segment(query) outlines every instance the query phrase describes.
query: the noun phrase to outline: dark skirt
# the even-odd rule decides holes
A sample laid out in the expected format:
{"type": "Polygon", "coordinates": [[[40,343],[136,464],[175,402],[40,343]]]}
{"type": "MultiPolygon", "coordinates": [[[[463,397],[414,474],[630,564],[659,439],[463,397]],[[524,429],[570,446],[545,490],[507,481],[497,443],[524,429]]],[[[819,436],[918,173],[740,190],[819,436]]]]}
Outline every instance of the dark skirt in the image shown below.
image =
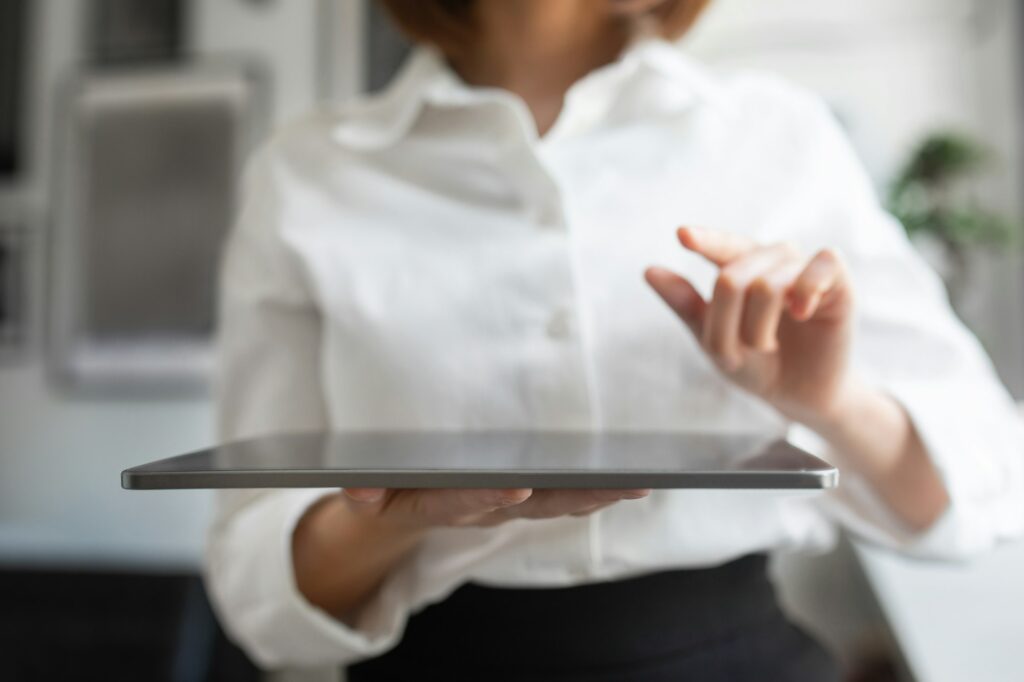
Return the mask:
{"type": "Polygon", "coordinates": [[[832,682],[841,679],[835,660],[814,640],[784,616],[767,573],[767,557],[753,554],[715,568],[666,571],[623,580],[561,588],[493,588],[470,583],[461,587],[445,600],[411,617],[401,643],[381,656],[348,667],[349,682],[369,682],[425,679],[547,682],[647,682],[771,680],[775,682],[832,682]]]}

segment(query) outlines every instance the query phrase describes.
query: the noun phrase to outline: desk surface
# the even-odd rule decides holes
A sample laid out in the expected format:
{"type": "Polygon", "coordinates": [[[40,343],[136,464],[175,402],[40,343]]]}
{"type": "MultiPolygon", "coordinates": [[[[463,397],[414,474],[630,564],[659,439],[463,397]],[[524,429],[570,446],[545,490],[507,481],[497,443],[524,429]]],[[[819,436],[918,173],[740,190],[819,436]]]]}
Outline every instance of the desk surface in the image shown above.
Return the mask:
{"type": "Polygon", "coordinates": [[[873,547],[858,544],[856,551],[912,672],[921,682],[962,682],[966,680],[985,680],[989,682],[1018,682],[1024,679],[1024,541],[1000,547],[992,553],[966,564],[948,564],[913,561],[873,547]]]}

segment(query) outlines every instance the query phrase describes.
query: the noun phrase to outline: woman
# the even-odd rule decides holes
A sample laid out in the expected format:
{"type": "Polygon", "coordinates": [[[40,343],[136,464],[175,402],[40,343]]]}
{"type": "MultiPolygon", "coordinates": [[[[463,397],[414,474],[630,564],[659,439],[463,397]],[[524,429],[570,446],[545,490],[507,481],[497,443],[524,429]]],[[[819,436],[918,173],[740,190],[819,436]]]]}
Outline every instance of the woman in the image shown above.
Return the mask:
{"type": "Polygon", "coordinates": [[[387,91],[333,113],[312,115],[281,132],[252,163],[244,211],[229,247],[223,287],[221,416],[224,438],[303,429],[489,428],[707,430],[786,433],[839,464],[843,482],[834,496],[792,497],[708,491],[261,491],[223,494],[211,534],[207,577],[228,630],[264,665],[349,664],[352,681],[413,678],[517,680],[837,679],[836,667],[823,650],[782,616],[764,572],[766,551],[828,547],[839,522],[878,542],[921,555],[959,555],[987,547],[1024,526],[1020,424],[978,345],[948,311],[938,279],[915,256],[898,226],[879,208],[864,173],[824,105],[789,85],[764,76],[717,78],[666,42],[689,27],[704,3],[698,0],[386,0],[399,25],[423,45],[387,91]]]}

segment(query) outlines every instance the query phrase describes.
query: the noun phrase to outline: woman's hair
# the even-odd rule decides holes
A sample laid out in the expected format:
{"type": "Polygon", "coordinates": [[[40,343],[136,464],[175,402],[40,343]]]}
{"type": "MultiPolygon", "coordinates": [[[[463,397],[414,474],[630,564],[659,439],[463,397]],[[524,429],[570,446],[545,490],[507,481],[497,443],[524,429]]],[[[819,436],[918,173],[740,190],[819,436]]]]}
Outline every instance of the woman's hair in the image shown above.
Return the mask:
{"type": "MultiPolygon", "coordinates": [[[[472,11],[475,0],[378,0],[387,10],[401,31],[414,41],[433,44],[449,55],[458,52],[473,40],[472,11]]],[[[700,13],[711,0],[665,0],[649,12],[659,27],[661,35],[670,38],[680,37],[691,27],[700,13]]]]}

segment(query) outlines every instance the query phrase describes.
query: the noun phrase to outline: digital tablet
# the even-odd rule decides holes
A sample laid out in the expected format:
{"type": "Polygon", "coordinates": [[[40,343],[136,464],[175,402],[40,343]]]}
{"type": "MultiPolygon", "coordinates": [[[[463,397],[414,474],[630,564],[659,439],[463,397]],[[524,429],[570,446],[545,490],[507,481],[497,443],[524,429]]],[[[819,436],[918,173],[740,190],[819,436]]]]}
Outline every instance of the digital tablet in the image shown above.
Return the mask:
{"type": "Polygon", "coordinates": [[[834,487],[839,480],[836,468],[784,441],[772,437],[683,432],[451,431],[392,431],[284,434],[226,443],[215,447],[146,464],[122,471],[122,487],[129,489],[384,487],[389,488],[523,488],[546,489],[573,488],[823,489],[834,487]]]}

